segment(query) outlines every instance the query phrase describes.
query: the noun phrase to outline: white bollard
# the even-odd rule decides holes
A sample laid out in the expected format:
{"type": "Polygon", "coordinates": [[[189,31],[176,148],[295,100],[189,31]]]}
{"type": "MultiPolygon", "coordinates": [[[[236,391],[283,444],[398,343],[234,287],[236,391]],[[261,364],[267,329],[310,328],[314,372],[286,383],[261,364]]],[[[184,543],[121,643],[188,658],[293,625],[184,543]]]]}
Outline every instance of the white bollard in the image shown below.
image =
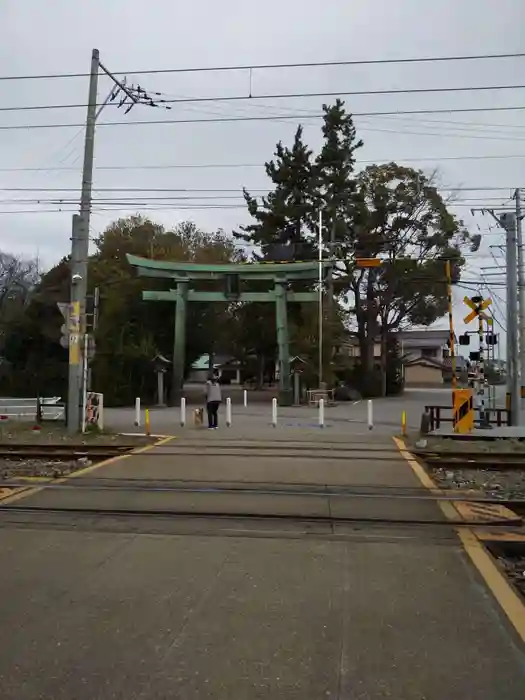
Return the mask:
{"type": "Polygon", "coordinates": [[[319,422],[319,427],[324,428],[325,423],[324,410],[325,408],[324,399],[321,398],[319,401],[319,406],[318,404],[319,412],[318,416],[319,422]]]}
{"type": "Polygon", "coordinates": [[[186,422],[186,400],[183,396],[181,399],[180,408],[180,423],[181,427],[184,427],[186,422]]]}
{"type": "Polygon", "coordinates": [[[247,391],[246,388],[243,392],[243,403],[245,408],[247,407],[248,399],[247,391]]]}
{"type": "Polygon", "coordinates": [[[99,409],[98,426],[101,431],[103,431],[104,427],[104,407],[103,394],[99,394],[99,409]]]}
{"type": "Polygon", "coordinates": [[[232,420],[231,397],[227,397],[229,398],[226,398],[226,426],[231,428],[232,420]]]}
{"type": "Polygon", "coordinates": [[[371,399],[369,399],[367,403],[367,417],[368,429],[371,430],[373,429],[373,403],[371,399]]]}
{"type": "Polygon", "coordinates": [[[273,397],[272,402],[272,426],[275,427],[277,426],[277,399],[273,397]]]}
{"type": "Polygon", "coordinates": [[[135,401],[135,421],[134,423],[136,427],[140,426],[141,408],[141,402],[140,397],[137,397],[135,401]]]}

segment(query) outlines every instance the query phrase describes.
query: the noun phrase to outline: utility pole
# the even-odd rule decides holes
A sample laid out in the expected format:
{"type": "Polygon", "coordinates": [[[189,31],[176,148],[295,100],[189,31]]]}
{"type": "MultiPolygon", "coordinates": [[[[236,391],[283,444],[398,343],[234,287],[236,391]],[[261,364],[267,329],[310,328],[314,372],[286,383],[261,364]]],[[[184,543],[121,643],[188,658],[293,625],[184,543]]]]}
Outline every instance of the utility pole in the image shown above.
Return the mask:
{"type": "Polygon", "coordinates": [[[525,275],[523,255],[523,239],[522,226],[521,195],[519,187],[515,192],[517,245],[518,283],[519,319],[519,334],[520,384],[521,410],[525,413],[525,275]]]}
{"type": "Polygon", "coordinates": [[[452,375],[451,379],[452,395],[452,405],[454,405],[454,395],[457,385],[456,366],[455,343],[455,335],[453,321],[453,311],[452,288],[452,277],[450,260],[447,260],[445,264],[445,268],[447,283],[447,298],[449,327],[449,343],[452,375]]]}
{"type": "Polygon", "coordinates": [[[99,52],[95,48],[92,53],[88,99],[80,207],[80,215],[73,215],[71,262],[71,284],[70,297],[71,301],[69,358],[67,427],[69,432],[74,433],[79,431],[81,422],[80,415],[82,403],[83,379],[83,364],[80,359],[81,353],[81,340],[86,332],[86,306],[89,245],[89,232],[93,167],[95,130],[99,65],[99,52]]]}
{"type": "MultiPolygon", "coordinates": [[[[327,271],[327,284],[329,316],[331,323],[334,319],[334,291],[333,268],[331,265],[327,271]]],[[[330,231],[329,254],[330,259],[334,262],[335,254],[335,234],[336,232],[335,219],[333,219],[330,231]]]]}
{"type": "MultiPolygon", "coordinates": [[[[507,343],[507,391],[510,395],[511,422],[514,427],[522,424],[525,413],[521,411],[521,391],[519,371],[520,365],[519,341],[521,328],[521,321],[518,310],[518,224],[516,212],[504,212],[498,217],[491,208],[471,209],[472,214],[476,211],[488,212],[494,219],[506,232],[506,275],[507,343]]],[[[519,196],[517,197],[517,207],[521,215],[519,196]]]]}
{"type": "Polygon", "coordinates": [[[508,355],[507,359],[509,392],[511,397],[512,424],[516,426],[521,424],[520,408],[521,398],[519,371],[518,294],[517,245],[517,225],[516,216],[514,212],[501,214],[500,222],[506,232],[506,245],[507,305],[507,339],[508,355]]]}
{"type": "Polygon", "coordinates": [[[324,340],[323,335],[323,252],[322,248],[323,242],[322,228],[323,224],[322,209],[319,210],[318,235],[318,251],[319,273],[319,277],[318,281],[319,287],[318,313],[319,339],[319,362],[318,367],[319,377],[318,381],[320,389],[321,388],[323,379],[323,344],[324,340]]]}
{"type": "Polygon", "coordinates": [[[137,104],[158,108],[171,109],[170,105],[158,104],[164,101],[152,96],[139,86],[126,85],[126,79],[119,80],[104,67],[100,61],[98,49],[93,49],[92,53],[89,86],[80,204],[80,214],[73,216],[72,226],[70,308],[69,313],[69,355],[67,421],[68,431],[72,433],[79,432],[81,425],[81,410],[83,402],[83,368],[81,342],[87,332],[86,311],[90,220],[91,208],[96,120],[106,105],[120,96],[117,107],[125,107],[125,115],[137,104]],[[102,70],[113,83],[111,91],[101,105],[97,105],[97,97],[99,70],[102,70]]]}

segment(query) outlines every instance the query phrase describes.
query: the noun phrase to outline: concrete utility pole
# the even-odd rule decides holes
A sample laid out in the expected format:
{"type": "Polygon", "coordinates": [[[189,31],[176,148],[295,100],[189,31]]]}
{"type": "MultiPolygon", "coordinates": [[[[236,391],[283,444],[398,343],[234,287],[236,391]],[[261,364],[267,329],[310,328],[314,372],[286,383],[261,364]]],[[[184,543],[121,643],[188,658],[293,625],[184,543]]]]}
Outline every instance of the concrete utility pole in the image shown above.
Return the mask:
{"type": "Polygon", "coordinates": [[[319,264],[318,277],[319,290],[318,307],[319,357],[318,368],[319,376],[318,381],[319,387],[320,389],[323,381],[323,344],[324,340],[323,335],[323,252],[322,248],[323,242],[323,237],[322,228],[323,224],[322,209],[319,210],[318,233],[318,260],[319,264]]]}
{"type": "MultiPolygon", "coordinates": [[[[488,212],[494,219],[506,232],[506,287],[507,331],[506,335],[507,359],[507,391],[510,395],[511,405],[511,418],[513,427],[522,425],[525,414],[521,409],[521,389],[519,372],[520,366],[520,348],[521,320],[518,310],[518,288],[518,224],[516,212],[505,212],[497,216],[492,209],[483,208],[479,210],[472,209],[472,214],[475,211],[488,212]]],[[[519,197],[517,197],[517,209],[521,214],[519,197]]]]}
{"type": "Polygon", "coordinates": [[[511,399],[512,422],[514,426],[521,424],[521,413],[520,409],[521,399],[519,372],[519,339],[518,326],[519,322],[518,309],[518,281],[517,258],[517,223],[515,213],[503,213],[499,219],[506,232],[506,268],[507,290],[507,342],[508,354],[507,358],[508,386],[511,399]]]}
{"type": "MultiPolygon", "coordinates": [[[[92,53],[89,88],[80,205],[80,214],[73,216],[71,262],[71,281],[69,319],[69,353],[67,425],[70,432],[77,432],[81,426],[81,413],[83,402],[83,363],[81,357],[81,340],[87,332],[86,309],[90,219],[91,208],[96,120],[106,105],[119,97],[117,108],[125,108],[125,115],[137,104],[169,110],[172,106],[161,104],[154,95],[150,95],[142,86],[126,85],[126,79],[119,80],[99,61],[99,50],[93,49],[92,53]],[[99,69],[112,81],[112,87],[108,95],[101,105],[97,105],[97,94],[99,69]]],[[[90,347],[87,342],[84,347],[90,347]]]]}
{"type": "MultiPolygon", "coordinates": [[[[327,291],[329,315],[330,322],[333,323],[335,314],[334,301],[334,288],[333,269],[331,266],[327,272],[327,291]]],[[[333,261],[335,258],[335,218],[332,222],[330,231],[329,258],[333,261]]]]}
{"type": "Polygon", "coordinates": [[[525,275],[523,255],[522,213],[521,210],[521,195],[519,187],[515,192],[517,245],[518,276],[519,322],[519,355],[520,375],[521,409],[525,413],[525,313],[525,275]]]}
{"type": "Polygon", "coordinates": [[[80,430],[83,387],[83,364],[81,360],[81,340],[86,332],[86,308],[89,243],[89,233],[93,168],[99,61],[99,51],[95,48],[92,53],[88,99],[80,207],[80,215],[73,215],[71,262],[71,285],[70,296],[71,304],[69,338],[68,404],[67,419],[68,432],[74,433],[80,430]]]}

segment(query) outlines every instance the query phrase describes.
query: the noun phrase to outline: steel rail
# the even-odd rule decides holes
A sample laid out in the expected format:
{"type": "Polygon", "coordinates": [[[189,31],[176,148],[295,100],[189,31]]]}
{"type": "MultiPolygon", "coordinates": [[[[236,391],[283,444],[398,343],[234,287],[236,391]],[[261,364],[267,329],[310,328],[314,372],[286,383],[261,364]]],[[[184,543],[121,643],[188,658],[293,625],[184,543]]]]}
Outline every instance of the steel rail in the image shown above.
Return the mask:
{"type": "Polygon", "coordinates": [[[196,520],[206,519],[268,521],[306,522],[330,524],[339,523],[366,524],[411,525],[425,526],[436,525],[457,529],[464,527],[474,528],[479,527],[486,529],[488,525],[492,527],[504,527],[511,528],[513,523],[506,519],[494,520],[489,523],[471,520],[452,521],[447,519],[393,518],[370,517],[325,516],[290,514],[279,514],[257,513],[246,511],[240,511],[236,513],[226,513],[218,511],[204,511],[200,512],[168,509],[107,509],[88,507],[62,507],[13,505],[11,506],[0,506],[0,514],[17,513],[34,514],[38,513],[53,514],[80,515],[120,517],[168,517],[176,519],[186,518],[196,520]]]}
{"type": "Polygon", "coordinates": [[[494,498],[484,495],[457,493],[455,489],[444,490],[438,489],[433,493],[421,488],[412,491],[398,487],[390,487],[390,492],[380,487],[354,488],[320,486],[316,488],[311,487],[298,489],[295,483],[292,488],[252,487],[247,485],[209,486],[198,485],[155,483],[132,483],[139,480],[116,480],[112,483],[96,482],[87,482],[83,479],[77,479],[62,483],[50,482],[4,481],[4,488],[38,488],[38,490],[101,491],[151,493],[200,494],[211,494],[215,495],[230,494],[249,496],[264,496],[365,499],[428,501],[434,502],[441,501],[479,503],[505,505],[525,505],[525,499],[494,498]],[[392,493],[393,488],[399,489],[392,493]]]}

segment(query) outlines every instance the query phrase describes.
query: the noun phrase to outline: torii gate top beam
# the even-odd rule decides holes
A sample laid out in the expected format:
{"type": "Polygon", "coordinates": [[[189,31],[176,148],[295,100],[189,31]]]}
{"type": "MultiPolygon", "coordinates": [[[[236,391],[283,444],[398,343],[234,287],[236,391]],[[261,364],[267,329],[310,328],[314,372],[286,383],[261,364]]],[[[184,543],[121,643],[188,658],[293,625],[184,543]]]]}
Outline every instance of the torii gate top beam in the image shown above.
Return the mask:
{"type": "Polygon", "coordinates": [[[278,277],[285,277],[289,279],[316,279],[319,274],[319,264],[326,270],[333,266],[333,262],[327,261],[320,262],[316,261],[306,262],[256,263],[203,264],[182,262],[169,262],[149,259],[127,254],[128,263],[135,268],[140,276],[167,278],[172,280],[183,279],[215,279],[231,274],[236,274],[242,279],[274,279],[278,277]]]}

